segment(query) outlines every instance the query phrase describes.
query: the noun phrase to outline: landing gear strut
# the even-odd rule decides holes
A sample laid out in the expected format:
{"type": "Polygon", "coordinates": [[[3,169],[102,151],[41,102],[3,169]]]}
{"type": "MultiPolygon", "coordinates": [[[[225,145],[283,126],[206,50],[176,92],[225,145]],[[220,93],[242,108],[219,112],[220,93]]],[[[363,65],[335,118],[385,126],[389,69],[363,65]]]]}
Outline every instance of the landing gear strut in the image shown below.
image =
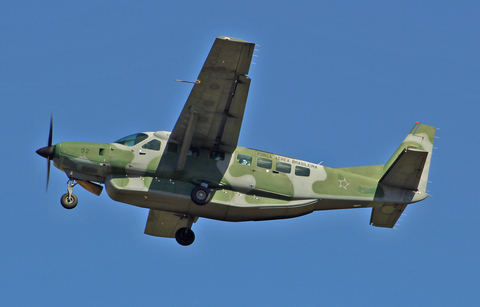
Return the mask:
{"type": "Polygon", "coordinates": [[[76,207],[78,203],[78,199],[74,193],[73,195],[73,187],[77,184],[73,179],[69,179],[67,183],[67,190],[68,192],[62,195],[61,200],[61,205],[66,209],[72,209],[76,207]]]}
{"type": "Polygon", "coordinates": [[[193,231],[191,229],[193,222],[195,218],[194,216],[190,216],[189,215],[188,220],[186,227],[181,227],[183,228],[178,229],[175,235],[176,240],[180,245],[185,246],[191,245],[194,241],[195,239],[195,235],[193,231]]]}

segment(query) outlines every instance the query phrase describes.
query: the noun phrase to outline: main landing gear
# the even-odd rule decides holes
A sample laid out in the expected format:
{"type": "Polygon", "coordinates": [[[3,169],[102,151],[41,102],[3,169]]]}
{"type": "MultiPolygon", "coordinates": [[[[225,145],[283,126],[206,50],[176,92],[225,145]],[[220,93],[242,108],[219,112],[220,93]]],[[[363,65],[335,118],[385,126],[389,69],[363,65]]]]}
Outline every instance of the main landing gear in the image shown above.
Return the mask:
{"type": "Polygon", "coordinates": [[[194,233],[191,229],[188,229],[185,227],[178,229],[175,235],[175,238],[178,243],[183,246],[187,246],[190,245],[194,242],[195,238],[195,234],[194,233]]]}
{"type": "Polygon", "coordinates": [[[180,245],[185,246],[191,245],[194,241],[195,239],[195,235],[191,228],[195,218],[194,216],[190,216],[189,215],[188,220],[186,227],[183,227],[177,230],[175,237],[176,240],[180,245]]]}
{"type": "Polygon", "coordinates": [[[72,209],[76,207],[78,203],[78,199],[76,195],[74,194],[73,193],[73,187],[77,184],[73,179],[69,179],[67,183],[67,190],[68,192],[62,195],[61,200],[61,205],[66,209],[72,209]]]}
{"type": "MultiPolygon", "coordinates": [[[[183,246],[187,246],[192,244],[195,239],[195,235],[191,228],[195,218],[194,216],[188,216],[188,221],[186,226],[178,229],[175,234],[175,238],[178,243],[183,246]]],[[[201,206],[206,205],[211,199],[211,191],[206,183],[202,183],[201,185],[194,188],[191,192],[191,199],[196,205],[201,206]]]]}
{"type": "Polygon", "coordinates": [[[191,200],[196,204],[200,206],[207,204],[210,200],[209,195],[210,197],[210,191],[207,187],[202,185],[203,186],[198,186],[193,189],[191,193],[191,200]]]}

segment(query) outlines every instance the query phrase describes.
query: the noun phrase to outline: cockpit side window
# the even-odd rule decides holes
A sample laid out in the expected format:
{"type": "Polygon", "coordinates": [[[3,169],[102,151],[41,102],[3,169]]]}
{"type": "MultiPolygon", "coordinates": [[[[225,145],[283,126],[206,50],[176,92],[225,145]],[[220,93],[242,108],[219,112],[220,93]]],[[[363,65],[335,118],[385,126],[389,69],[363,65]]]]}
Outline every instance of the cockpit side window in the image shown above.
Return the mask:
{"type": "Polygon", "coordinates": [[[154,139],[147,143],[142,146],[142,148],[146,149],[155,150],[157,151],[160,150],[161,144],[162,143],[158,140],[154,139]]]}
{"type": "Polygon", "coordinates": [[[139,134],[134,134],[120,139],[114,142],[116,143],[128,146],[133,146],[139,143],[148,138],[148,135],[144,133],[137,133],[139,134]]]}

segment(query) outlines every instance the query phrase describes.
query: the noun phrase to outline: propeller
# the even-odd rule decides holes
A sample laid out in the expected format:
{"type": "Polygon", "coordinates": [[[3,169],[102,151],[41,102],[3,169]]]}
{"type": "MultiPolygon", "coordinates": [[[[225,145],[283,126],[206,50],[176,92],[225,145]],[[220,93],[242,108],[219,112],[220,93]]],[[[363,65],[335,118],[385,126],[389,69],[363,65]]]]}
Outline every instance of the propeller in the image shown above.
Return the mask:
{"type": "Polygon", "coordinates": [[[53,125],[53,113],[51,116],[49,134],[47,146],[41,148],[36,151],[37,154],[47,159],[47,175],[46,190],[48,190],[49,179],[50,173],[50,162],[54,157],[55,147],[52,143],[53,125]]]}

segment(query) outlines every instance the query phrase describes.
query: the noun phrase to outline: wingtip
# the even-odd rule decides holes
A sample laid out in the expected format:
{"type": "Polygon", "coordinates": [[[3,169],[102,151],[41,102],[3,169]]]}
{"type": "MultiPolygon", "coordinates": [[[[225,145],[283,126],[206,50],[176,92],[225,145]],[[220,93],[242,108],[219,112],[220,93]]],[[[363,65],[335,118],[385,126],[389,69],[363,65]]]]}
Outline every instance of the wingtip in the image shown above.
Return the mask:
{"type": "Polygon", "coordinates": [[[217,39],[226,40],[228,41],[239,42],[254,44],[251,42],[247,41],[231,37],[225,36],[218,36],[217,39]]]}

